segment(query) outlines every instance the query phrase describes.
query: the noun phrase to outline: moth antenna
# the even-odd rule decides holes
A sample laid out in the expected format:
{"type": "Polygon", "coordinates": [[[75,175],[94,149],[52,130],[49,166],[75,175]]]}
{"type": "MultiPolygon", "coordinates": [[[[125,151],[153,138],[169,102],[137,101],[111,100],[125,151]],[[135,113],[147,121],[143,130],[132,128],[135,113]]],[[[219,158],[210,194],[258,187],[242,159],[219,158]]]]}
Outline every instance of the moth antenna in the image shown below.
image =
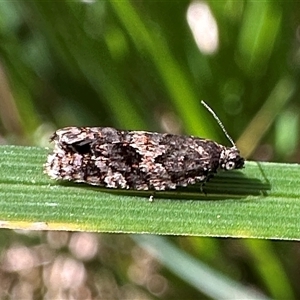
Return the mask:
{"type": "Polygon", "coordinates": [[[224,126],[216,114],[212,109],[205,101],[201,100],[201,104],[210,112],[221,128],[225,135],[231,143],[234,146],[232,147],[236,147],[235,143],[234,142],[227,132],[224,126]]]}

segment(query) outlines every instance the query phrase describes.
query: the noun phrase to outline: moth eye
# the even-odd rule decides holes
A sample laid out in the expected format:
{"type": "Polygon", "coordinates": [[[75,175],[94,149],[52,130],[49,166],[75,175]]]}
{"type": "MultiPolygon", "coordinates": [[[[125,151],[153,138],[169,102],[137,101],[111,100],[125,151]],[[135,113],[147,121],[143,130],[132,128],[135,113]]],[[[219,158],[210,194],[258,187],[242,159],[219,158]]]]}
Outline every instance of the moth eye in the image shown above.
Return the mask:
{"type": "Polygon", "coordinates": [[[235,165],[236,164],[232,161],[230,161],[226,163],[226,170],[230,170],[234,169],[235,165]]]}

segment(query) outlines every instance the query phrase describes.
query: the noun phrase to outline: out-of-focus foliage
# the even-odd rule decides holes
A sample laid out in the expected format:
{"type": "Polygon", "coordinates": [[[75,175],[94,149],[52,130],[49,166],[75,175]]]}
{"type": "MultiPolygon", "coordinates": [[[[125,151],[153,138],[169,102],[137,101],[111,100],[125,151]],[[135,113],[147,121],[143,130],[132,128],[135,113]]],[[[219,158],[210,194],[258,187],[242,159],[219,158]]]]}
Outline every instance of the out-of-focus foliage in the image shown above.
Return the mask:
{"type": "Polygon", "coordinates": [[[140,129],[186,133],[215,138],[225,143],[220,130],[200,104],[200,99],[205,99],[213,108],[224,122],[227,129],[235,139],[241,135],[240,146],[250,156],[248,149],[255,145],[254,156],[266,159],[294,158],[298,147],[297,136],[298,115],[294,113],[293,122],[283,121],[277,114],[283,110],[292,114],[298,106],[297,99],[297,81],[299,66],[299,44],[297,16],[297,3],[273,1],[261,2],[224,1],[200,2],[179,1],[175,2],[127,1],[70,2],[61,0],[59,4],[50,1],[2,2],[0,7],[1,69],[1,120],[3,137],[12,137],[14,142],[25,143],[40,143],[42,135],[51,129],[67,125],[85,125],[114,126],[127,129],[140,129]],[[289,149],[283,146],[287,143],[279,136],[289,130],[289,149]],[[269,104],[259,120],[254,118],[266,102],[269,104]],[[213,51],[199,49],[202,41],[208,47],[214,45],[213,51]]]}
{"type": "MultiPolygon", "coordinates": [[[[0,143],[35,144],[45,145],[47,138],[55,128],[70,125],[113,126],[126,129],[168,131],[209,137],[228,144],[219,127],[200,104],[200,100],[205,99],[216,112],[244,154],[253,159],[299,162],[299,67],[300,67],[300,3],[295,1],[210,1],[193,3],[189,1],[0,1],[0,143]]],[[[71,297],[71,287],[66,284],[63,288],[69,291],[61,295],[55,294],[57,272],[48,273],[41,268],[29,269],[26,264],[13,267],[4,263],[14,262],[14,258],[26,252],[34,266],[49,266],[49,270],[66,270],[62,266],[70,266],[74,274],[85,274],[88,284],[76,291],[76,297],[87,298],[99,295],[106,300],[108,297],[101,288],[111,291],[118,286],[124,293],[110,295],[112,298],[133,295],[137,290],[143,293],[136,297],[144,299],[153,295],[164,299],[182,295],[186,298],[199,297],[199,294],[164,269],[158,275],[156,262],[146,266],[156,274],[150,281],[141,281],[137,270],[147,270],[143,262],[148,261],[126,237],[96,236],[104,252],[98,251],[96,262],[91,258],[82,266],[80,260],[70,245],[76,234],[63,233],[67,236],[59,246],[53,246],[49,236],[54,233],[29,236],[3,231],[0,235],[2,242],[1,277],[8,279],[6,292],[18,299],[20,296],[42,294],[45,287],[56,297],[71,297]],[[125,294],[134,281],[133,294],[125,294]],[[23,278],[22,284],[15,284],[15,278],[23,278]],[[101,287],[92,284],[107,281],[107,284],[101,287]],[[108,239],[114,240],[114,253],[108,239]],[[132,260],[138,261],[138,266],[132,267],[132,260]],[[123,251],[130,254],[123,260],[123,251]],[[43,277],[34,275],[42,271],[43,277]]],[[[298,298],[299,243],[242,242],[237,240],[182,238],[175,241],[184,249],[237,280],[256,287],[273,298],[282,298],[283,295],[298,298]]]]}

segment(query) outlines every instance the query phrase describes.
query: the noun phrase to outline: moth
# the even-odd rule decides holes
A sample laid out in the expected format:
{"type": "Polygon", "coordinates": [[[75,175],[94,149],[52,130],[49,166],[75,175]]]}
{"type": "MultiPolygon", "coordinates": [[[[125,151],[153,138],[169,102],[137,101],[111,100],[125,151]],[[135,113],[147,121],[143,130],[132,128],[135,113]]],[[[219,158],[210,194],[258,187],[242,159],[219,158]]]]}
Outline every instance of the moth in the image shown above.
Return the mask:
{"type": "Polygon", "coordinates": [[[196,137],[144,131],[124,131],[109,127],[66,127],[58,130],[52,135],[51,140],[54,144],[53,153],[49,154],[45,166],[45,171],[52,179],[61,180],[66,180],[111,188],[142,190],[162,190],[175,189],[180,186],[185,186],[197,183],[203,183],[220,170],[226,171],[243,168],[244,160],[236,146],[226,131],[222,123],[210,107],[203,100],[202,103],[214,117],[231,143],[232,147],[226,147],[211,140],[196,137]]]}

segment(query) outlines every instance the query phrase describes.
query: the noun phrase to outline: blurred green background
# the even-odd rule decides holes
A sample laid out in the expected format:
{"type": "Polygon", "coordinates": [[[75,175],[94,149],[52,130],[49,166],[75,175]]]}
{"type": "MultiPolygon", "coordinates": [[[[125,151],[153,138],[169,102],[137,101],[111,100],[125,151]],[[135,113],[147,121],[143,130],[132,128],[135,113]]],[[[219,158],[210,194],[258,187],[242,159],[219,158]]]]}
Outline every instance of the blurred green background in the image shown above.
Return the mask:
{"type": "MultiPolygon", "coordinates": [[[[121,129],[146,130],[193,135],[210,138],[229,146],[220,128],[200,103],[203,98],[216,112],[245,157],[249,159],[284,162],[299,162],[299,99],[300,37],[300,1],[209,1],[205,2],[177,1],[7,1],[0,1],[0,144],[46,145],[51,133],[61,126],[113,126],[121,129]]],[[[110,299],[181,299],[209,298],[205,292],[193,288],[158,263],[152,256],[141,250],[128,236],[70,233],[16,232],[2,229],[0,233],[1,260],[0,265],[0,298],[33,299],[41,298],[110,299]],[[84,274],[78,284],[60,286],[59,274],[66,269],[76,273],[66,272],[68,279],[84,274]],[[15,268],[8,263],[21,256],[32,262],[31,267],[20,261],[15,268]],[[84,257],[80,244],[91,246],[84,257]],[[139,278],[143,273],[148,278],[139,278]]],[[[300,248],[298,242],[279,242],[183,237],[172,239],[172,243],[229,277],[273,298],[299,298],[300,248]]]]}

